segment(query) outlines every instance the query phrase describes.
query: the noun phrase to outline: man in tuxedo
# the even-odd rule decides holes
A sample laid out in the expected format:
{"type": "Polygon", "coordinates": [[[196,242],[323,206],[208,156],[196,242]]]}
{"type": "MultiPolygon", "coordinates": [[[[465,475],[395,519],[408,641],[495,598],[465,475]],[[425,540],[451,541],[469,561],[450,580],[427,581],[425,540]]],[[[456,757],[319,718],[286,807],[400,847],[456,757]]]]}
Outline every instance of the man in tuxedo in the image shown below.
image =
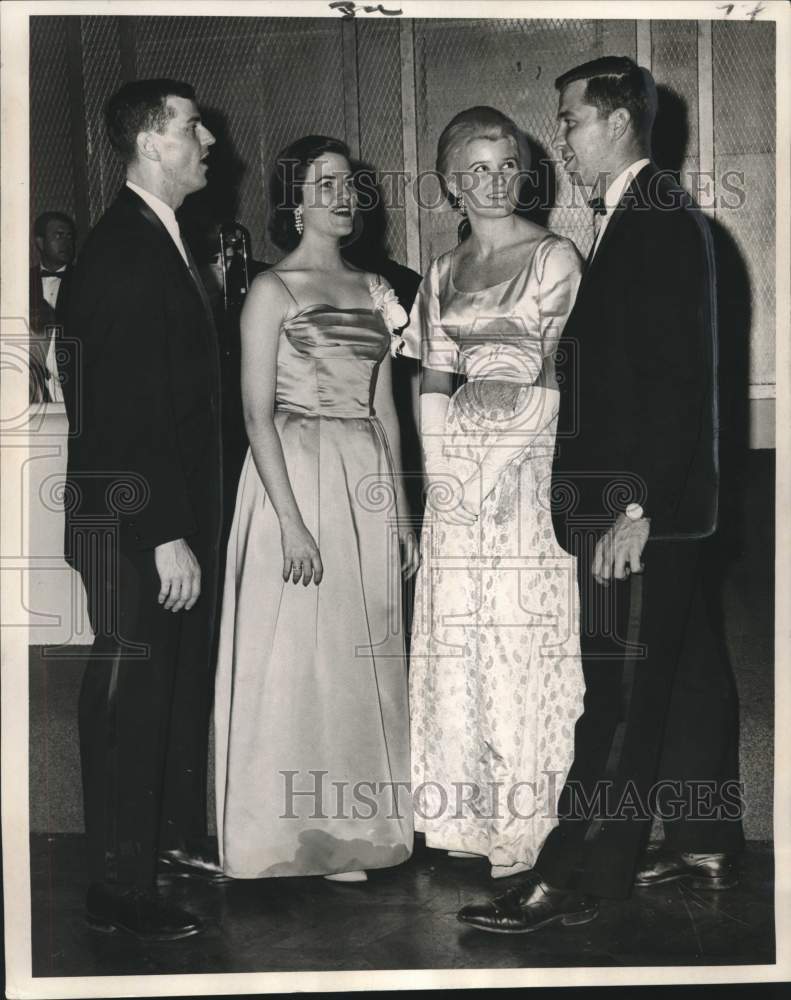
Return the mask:
{"type": "Polygon", "coordinates": [[[560,346],[561,402],[552,487],[554,527],[561,545],[576,557],[581,606],[581,646],[586,688],[584,711],[575,728],[575,756],[558,804],[559,823],[550,833],[526,879],[495,900],[463,907],[458,918],[475,928],[503,933],[529,933],[549,924],[584,924],[597,915],[599,898],[625,899],[635,885],[644,888],[682,880],[701,890],[726,889],[736,883],[735,856],[742,846],[735,689],[727,664],[721,659],[708,617],[703,584],[706,540],[716,529],[718,495],[716,345],[713,260],[708,226],[689,196],[650,162],[650,137],[657,97],[652,77],[628,58],[604,57],[571,70],[556,80],[560,103],[554,145],[574,183],[594,196],[595,240],[560,346]],[[664,844],[640,859],[654,815],[664,819],[664,844]]]}
{"type": "Polygon", "coordinates": [[[106,121],[109,138],[126,166],[126,185],[88,237],[73,275],[67,313],[69,364],[64,386],[70,431],[66,500],[66,557],[83,578],[95,639],[80,694],[79,721],[85,815],[92,879],[87,898],[87,922],[100,931],[120,929],[142,938],[168,941],[199,932],[202,924],[192,914],[165,902],[155,890],[158,871],[219,880],[223,876],[205,841],[208,728],[213,685],[212,650],[217,588],[216,572],[221,515],[220,388],[217,340],[208,299],[174,214],[185,198],[206,184],[207,156],[215,139],[202,123],[191,85],[163,79],[128,82],[107,102],[106,121]]]}
{"type": "Polygon", "coordinates": [[[34,223],[34,237],[40,261],[30,269],[29,288],[30,348],[30,403],[58,401],[63,400],[55,359],[55,331],[62,321],[66,297],[66,285],[75,254],[75,224],[68,215],[55,211],[47,211],[38,216],[34,223]]]}

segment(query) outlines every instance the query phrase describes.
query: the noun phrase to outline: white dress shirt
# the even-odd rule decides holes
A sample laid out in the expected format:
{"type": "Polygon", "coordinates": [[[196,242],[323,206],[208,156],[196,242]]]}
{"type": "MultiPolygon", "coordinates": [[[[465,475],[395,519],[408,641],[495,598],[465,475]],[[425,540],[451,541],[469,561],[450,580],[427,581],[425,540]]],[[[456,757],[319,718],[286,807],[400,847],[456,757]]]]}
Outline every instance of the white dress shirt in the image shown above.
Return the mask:
{"type": "Polygon", "coordinates": [[[181,237],[178,222],[173,209],[159,198],[133,182],[127,180],[126,184],[131,190],[144,200],[158,217],[168,231],[188,268],[190,267],[181,237]]]}
{"type": "MultiPolygon", "coordinates": [[[[63,278],[58,278],[46,276],[42,275],[41,279],[42,283],[42,294],[44,299],[54,311],[57,301],[63,278]]],[[[57,273],[65,273],[67,269],[66,265],[53,270],[57,273]]],[[[43,273],[43,267],[39,270],[43,273]]]]}
{"type": "Polygon", "coordinates": [[[649,158],[643,158],[632,163],[614,179],[608,187],[604,196],[605,214],[595,216],[596,233],[593,250],[588,260],[592,260],[597,251],[609,222],[625,190],[642,168],[650,163],[649,158]]]}
{"type": "MultiPolygon", "coordinates": [[[[51,401],[56,402],[64,402],[59,377],[56,356],[56,344],[54,336],[49,336],[45,365],[50,377],[47,382],[51,401]]],[[[62,285],[63,278],[48,277],[41,275],[42,288],[42,296],[51,308],[55,310],[59,293],[62,285]]],[[[67,268],[66,265],[54,270],[58,273],[66,272],[67,268]]]]}

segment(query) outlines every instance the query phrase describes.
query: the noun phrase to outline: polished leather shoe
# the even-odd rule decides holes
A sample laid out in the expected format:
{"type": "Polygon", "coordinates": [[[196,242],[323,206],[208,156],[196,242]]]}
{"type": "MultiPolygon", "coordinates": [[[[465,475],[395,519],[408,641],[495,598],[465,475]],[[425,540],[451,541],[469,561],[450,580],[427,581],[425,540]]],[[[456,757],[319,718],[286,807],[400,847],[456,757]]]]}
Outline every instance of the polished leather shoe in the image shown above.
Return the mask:
{"type": "Polygon", "coordinates": [[[141,940],[154,941],[169,941],[196,935],[204,929],[201,921],[192,914],[161,899],[155,891],[109,883],[95,883],[89,887],[86,899],[86,923],[94,930],[106,933],[125,932],[141,940]]]}
{"type": "Polygon", "coordinates": [[[467,905],[458,912],[458,920],[484,931],[508,934],[528,933],[555,923],[570,926],[590,923],[598,914],[598,902],[591,897],[576,892],[551,887],[534,871],[532,877],[504,893],[485,903],[467,905]]]}
{"type": "Polygon", "coordinates": [[[222,884],[231,881],[230,877],[225,874],[219,864],[215,853],[211,849],[193,845],[169,849],[160,852],[158,859],[159,865],[159,876],[197,879],[214,884],[222,884]]]}
{"type": "Polygon", "coordinates": [[[657,847],[649,850],[635,877],[635,887],[642,888],[679,881],[699,890],[724,890],[734,887],[739,882],[735,856],[731,854],[679,852],[657,847]]]}

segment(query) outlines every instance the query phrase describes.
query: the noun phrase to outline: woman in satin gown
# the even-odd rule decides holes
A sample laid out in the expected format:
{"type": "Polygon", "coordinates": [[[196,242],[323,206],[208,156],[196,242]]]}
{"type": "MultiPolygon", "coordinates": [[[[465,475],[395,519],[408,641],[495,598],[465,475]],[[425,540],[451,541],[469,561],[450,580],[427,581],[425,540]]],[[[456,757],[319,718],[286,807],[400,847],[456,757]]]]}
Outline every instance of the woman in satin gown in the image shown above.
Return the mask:
{"type": "Polygon", "coordinates": [[[573,756],[573,736],[584,693],[578,641],[578,598],[574,560],[559,547],[554,536],[548,497],[559,395],[554,374],[554,351],[576,294],[582,267],[574,244],[514,214],[521,171],[529,167],[525,139],[510,119],[492,108],[478,107],[461,113],[446,127],[439,141],[437,169],[449,200],[469,220],[470,234],[458,247],[434,260],[421,285],[407,331],[407,353],[422,357],[421,432],[428,492],[416,591],[410,666],[410,702],[415,829],[425,832],[427,845],[460,857],[487,857],[493,878],[528,870],[556,818],[557,800],[573,756]],[[453,393],[459,375],[464,383],[453,393]]]}
{"type": "Polygon", "coordinates": [[[252,283],[242,315],[242,391],[250,448],[242,471],[228,548],[215,697],[217,823],[221,862],[226,873],[237,878],[319,875],[343,881],[364,881],[366,870],[398,865],[411,855],[413,834],[409,796],[408,699],[401,608],[401,575],[415,572],[418,552],[413,532],[403,525],[408,514],[401,480],[398,426],[391,391],[391,350],[407,317],[390,289],[378,277],[350,267],[341,257],[340,242],[352,232],[356,202],[346,146],[336,139],[308,135],[279,154],[270,185],[273,240],[290,253],[252,283]]]}

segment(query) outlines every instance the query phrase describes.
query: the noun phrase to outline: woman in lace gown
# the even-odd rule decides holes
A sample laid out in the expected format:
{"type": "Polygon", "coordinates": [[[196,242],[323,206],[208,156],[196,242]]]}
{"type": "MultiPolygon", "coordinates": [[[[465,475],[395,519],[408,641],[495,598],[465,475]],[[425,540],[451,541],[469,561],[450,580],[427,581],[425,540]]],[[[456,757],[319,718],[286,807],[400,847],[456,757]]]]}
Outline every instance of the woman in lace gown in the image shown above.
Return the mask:
{"type": "Polygon", "coordinates": [[[408,700],[400,601],[400,576],[417,568],[417,549],[413,533],[404,527],[405,500],[399,479],[400,451],[390,372],[393,331],[407,320],[392,291],[376,277],[349,267],[340,256],[340,241],[352,232],[355,201],[346,146],[337,140],[312,135],[290,145],[278,158],[270,189],[273,239],[290,252],[277,266],[255,279],[242,315],[242,386],[250,448],[242,471],[228,551],[215,698],[217,819],[221,861],[227,874],[241,878],[318,875],[345,881],[364,881],[366,870],[396,865],[411,856],[413,831],[409,795],[394,803],[394,783],[409,781],[408,700]]]}
{"type": "Polygon", "coordinates": [[[447,126],[439,141],[437,168],[451,203],[467,216],[471,232],[465,241],[433,262],[422,283],[406,333],[408,353],[422,357],[421,430],[428,490],[415,602],[410,669],[410,701],[415,828],[425,833],[427,845],[456,855],[488,857],[494,878],[512,875],[529,868],[555,820],[557,799],[572,758],[575,721],[582,712],[584,685],[579,658],[577,585],[573,559],[556,544],[548,499],[558,400],[554,371],[554,351],[574,300],[582,268],[573,243],[513,214],[520,169],[528,169],[524,139],[512,121],[494,109],[481,107],[462,112],[447,126]],[[453,394],[454,379],[461,374],[464,384],[453,394]]]}

